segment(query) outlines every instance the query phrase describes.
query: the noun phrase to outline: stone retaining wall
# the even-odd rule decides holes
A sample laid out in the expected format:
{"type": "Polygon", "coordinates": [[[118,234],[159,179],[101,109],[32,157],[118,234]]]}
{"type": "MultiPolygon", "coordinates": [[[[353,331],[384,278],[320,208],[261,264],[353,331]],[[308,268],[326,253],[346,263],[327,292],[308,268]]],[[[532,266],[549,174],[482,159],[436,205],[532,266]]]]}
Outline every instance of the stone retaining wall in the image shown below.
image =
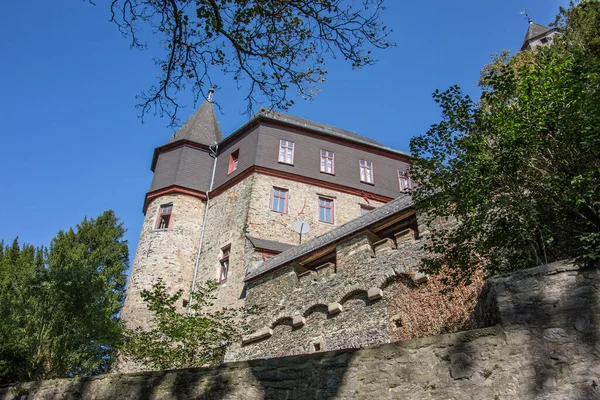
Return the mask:
{"type": "Polygon", "coordinates": [[[341,350],[294,356],[229,363],[210,369],[195,369],[101,376],[90,379],[59,380],[0,387],[0,399],[63,399],[80,398],[103,399],[169,399],[173,398],[236,399],[479,399],[600,399],[600,347],[598,322],[600,317],[600,274],[598,268],[581,268],[569,263],[558,263],[493,278],[487,282],[477,312],[482,320],[496,325],[488,328],[407,341],[379,345],[361,349],[341,350]]]}

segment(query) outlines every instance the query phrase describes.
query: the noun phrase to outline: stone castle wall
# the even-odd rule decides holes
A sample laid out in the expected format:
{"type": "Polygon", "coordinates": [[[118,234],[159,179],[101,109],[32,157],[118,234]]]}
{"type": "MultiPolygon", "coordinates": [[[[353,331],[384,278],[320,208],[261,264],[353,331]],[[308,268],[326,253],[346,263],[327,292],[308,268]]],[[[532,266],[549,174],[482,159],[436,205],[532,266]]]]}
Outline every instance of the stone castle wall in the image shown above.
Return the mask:
{"type": "Polygon", "coordinates": [[[420,339],[378,345],[361,349],[349,349],[294,356],[229,363],[210,369],[203,368],[101,376],[89,379],[65,379],[0,387],[0,399],[68,399],[83,398],[106,399],[160,399],[183,398],[228,399],[438,399],[498,399],[575,400],[600,398],[600,272],[598,268],[581,268],[569,263],[558,263],[489,279],[477,309],[482,321],[498,324],[491,327],[420,339]]]}
{"type": "MultiPolygon", "coordinates": [[[[183,290],[182,300],[188,298],[191,285],[205,207],[204,202],[198,198],[180,194],[162,196],[151,201],[147,209],[130,276],[128,282],[126,297],[121,314],[121,318],[129,329],[139,327],[145,328],[149,327],[150,315],[140,296],[141,291],[151,289],[154,283],[160,278],[164,281],[168,290],[173,293],[179,290],[183,290]],[[173,204],[170,227],[166,229],[155,229],[160,206],[169,203],[173,204]]],[[[184,304],[178,304],[182,309],[184,304]]]]}

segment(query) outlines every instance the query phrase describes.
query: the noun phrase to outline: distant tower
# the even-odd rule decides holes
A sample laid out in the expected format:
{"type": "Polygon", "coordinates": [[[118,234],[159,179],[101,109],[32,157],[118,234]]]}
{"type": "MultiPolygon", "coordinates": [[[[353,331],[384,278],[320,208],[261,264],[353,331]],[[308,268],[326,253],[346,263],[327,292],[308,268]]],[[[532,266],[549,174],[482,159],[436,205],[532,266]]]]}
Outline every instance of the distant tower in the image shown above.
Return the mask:
{"type": "Polygon", "coordinates": [[[151,167],[154,174],[153,180],[144,202],[145,217],[128,285],[126,299],[120,316],[128,328],[147,327],[149,322],[149,313],[141,298],[141,290],[150,289],[159,278],[163,280],[170,293],[183,290],[182,303],[177,305],[183,309],[188,298],[198,252],[206,201],[206,194],[210,189],[217,142],[223,140],[210,96],[208,100],[200,107],[166,144],[155,149],[151,167]]]}
{"type": "Polygon", "coordinates": [[[545,26],[534,23],[528,15],[529,26],[521,48],[521,50],[530,50],[539,46],[543,46],[547,45],[552,42],[555,35],[558,34],[558,30],[555,28],[549,28],[545,26]]]}

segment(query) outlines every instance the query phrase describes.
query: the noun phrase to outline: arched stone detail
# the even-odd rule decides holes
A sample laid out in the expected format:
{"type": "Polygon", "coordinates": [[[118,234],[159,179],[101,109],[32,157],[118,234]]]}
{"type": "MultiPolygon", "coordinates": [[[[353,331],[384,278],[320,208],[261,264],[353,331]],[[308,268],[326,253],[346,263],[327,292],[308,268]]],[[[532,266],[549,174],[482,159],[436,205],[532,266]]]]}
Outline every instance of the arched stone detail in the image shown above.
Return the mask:
{"type": "Polygon", "coordinates": [[[399,282],[404,281],[412,283],[411,275],[408,273],[399,273],[401,274],[392,275],[387,277],[382,280],[380,284],[374,286],[376,286],[385,291],[386,288],[392,284],[399,282]]]}
{"type": "Polygon", "coordinates": [[[291,328],[292,327],[293,319],[291,316],[285,316],[277,319],[272,323],[269,325],[271,329],[274,329],[279,326],[285,325],[290,327],[291,328]]]}
{"type": "Polygon", "coordinates": [[[302,315],[302,316],[306,318],[310,316],[311,314],[319,312],[324,314],[326,317],[328,313],[328,307],[326,304],[318,303],[309,307],[302,315]]]}
{"type": "Polygon", "coordinates": [[[342,305],[351,300],[357,299],[362,300],[365,305],[367,304],[368,300],[368,293],[366,290],[357,288],[352,290],[345,294],[339,302],[342,305]]]}

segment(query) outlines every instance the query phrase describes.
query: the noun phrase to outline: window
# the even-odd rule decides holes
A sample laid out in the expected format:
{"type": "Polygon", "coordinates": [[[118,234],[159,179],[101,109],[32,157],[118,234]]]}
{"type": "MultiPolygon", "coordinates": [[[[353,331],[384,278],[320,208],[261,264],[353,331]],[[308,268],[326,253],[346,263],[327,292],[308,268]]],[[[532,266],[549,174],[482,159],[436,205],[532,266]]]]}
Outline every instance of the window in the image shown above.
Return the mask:
{"type": "Polygon", "coordinates": [[[219,270],[218,281],[219,283],[224,282],[227,280],[228,273],[229,267],[230,245],[228,245],[221,250],[222,254],[220,260],[220,266],[219,270]]]}
{"type": "Polygon", "coordinates": [[[159,214],[156,226],[156,229],[168,229],[170,226],[171,219],[172,213],[172,204],[164,204],[166,205],[161,205],[160,208],[159,214]]]}
{"type": "Polygon", "coordinates": [[[364,215],[370,211],[374,209],[373,207],[364,205],[360,205],[360,214],[361,216],[364,215]]]}
{"type": "Polygon", "coordinates": [[[230,156],[228,170],[228,174],[230,174],[236,170],[237,170],[238,166],[239,152],[239,150],[235,150],[230,156]]]}
{"type": "Polygon", "coordinates": [[[294,142],[289,141],[285,140],[280,140],[279,162],[283,163],[292,164],[293,164],[294,150],[294,142]]]}
{"type": "Polygon", "coordinates": [[[372,184],[374,182],[373,175],[373,163],[369,161],[361,160],[360,161],[360,178],[361,182],[370,183],[372,184]]]}
{"type": "Polygon", "coordinates": [[[326,173],[330,174],[334,174],[334,153],[326,150],[321,150],[321,158],[320,171],[326,173]]]}
{"type": "Polygon", "coordinates": [[[287,214],[288,204],[288,190],[280,188],[273,187],[271,207],[271,210],[277,212],[287,214]]]}
{"type": "Polygon", "coordinates": [[[407,172],[403,170],[398,170],[398,172],[399,190],[402,192],[410,189],[411,187],[411,182],[407,172]]]}
{"type": "Polygon", "coordinates": [[[319,221],[332,224],[334,223],[334,200],[322,197],[319,197],[318,201],[319,207],[319,221]]]}

